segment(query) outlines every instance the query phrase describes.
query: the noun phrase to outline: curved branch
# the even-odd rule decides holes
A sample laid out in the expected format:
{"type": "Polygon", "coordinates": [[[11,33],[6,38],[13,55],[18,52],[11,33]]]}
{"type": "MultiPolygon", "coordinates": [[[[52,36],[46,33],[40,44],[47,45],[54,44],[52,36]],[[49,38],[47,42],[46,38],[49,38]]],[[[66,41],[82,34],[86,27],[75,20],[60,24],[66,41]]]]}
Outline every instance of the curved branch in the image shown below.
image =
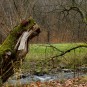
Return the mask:
{"type": "Polygon", "coordinates": [[[87,48],[87,45],[79,45],[75,47],[69,49],[64,52],[60,53],[62,54],[56,55],[50,58],[54,58],[62,56],[72,51],[73,50],[84,47],[85,48],[87,48]]]}
{"type": "Polygon", "coordinates": [[[84,15],[82,11],[77,7],[72,6],[68,9],[66,8],[65,7],[63,11],[60,12],[67,12],[68,15],[70,11],[73,10],[79,12],[80,15],[82,19],[84,19],[84,15]]]}
{"type": "Polygon", "coordinates": [[[64,52],[62,51],[56,47],[50,44],[48,47],[50,47],[60,52],[64,52]]]}

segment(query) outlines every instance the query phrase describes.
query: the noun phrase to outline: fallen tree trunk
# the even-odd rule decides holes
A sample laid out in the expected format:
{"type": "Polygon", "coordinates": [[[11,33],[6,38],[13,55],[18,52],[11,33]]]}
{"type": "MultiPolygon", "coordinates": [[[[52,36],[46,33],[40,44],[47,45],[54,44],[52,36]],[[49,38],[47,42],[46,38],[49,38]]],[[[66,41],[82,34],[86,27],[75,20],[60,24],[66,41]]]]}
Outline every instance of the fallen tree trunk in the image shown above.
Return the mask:
{"type": "Polygon", "coordinates": [[[15,67],[19,68],[20,64],[19,62],[21,59],[22,61],[28,51],[28,41],[30,41],[33,37],[37,36],[40,32],[39,26],[38,26],[32,18],[30,18],[26,21],[23,21],[17,26],[12,30],[6,39],[0,47],[0,78],[1,84],[5,82],[10,76],[14,74],[14,67],[17,66],[15,67]]]}

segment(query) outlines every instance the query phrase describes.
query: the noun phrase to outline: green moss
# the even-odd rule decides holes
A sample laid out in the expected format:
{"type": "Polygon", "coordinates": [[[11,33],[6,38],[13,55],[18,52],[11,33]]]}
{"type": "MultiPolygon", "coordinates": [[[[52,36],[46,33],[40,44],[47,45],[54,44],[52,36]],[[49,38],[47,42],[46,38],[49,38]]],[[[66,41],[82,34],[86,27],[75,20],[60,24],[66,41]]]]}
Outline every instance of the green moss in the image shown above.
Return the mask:
{"type": "Polygon", "coordinates": [[[27,25],[25,27],[22,23],[15,27],[14,28],[10,33],[6,39],[0,47],[0,58],[1,58],[5,51],[10,50],[12,52],[14,52],[14,50],[13,50],[15,45],[16,45],[18,39],[23,32],[27,30],[31,29],[31,28],[35,23],[33,19],[31,18],[27,20],[27,25]]]}

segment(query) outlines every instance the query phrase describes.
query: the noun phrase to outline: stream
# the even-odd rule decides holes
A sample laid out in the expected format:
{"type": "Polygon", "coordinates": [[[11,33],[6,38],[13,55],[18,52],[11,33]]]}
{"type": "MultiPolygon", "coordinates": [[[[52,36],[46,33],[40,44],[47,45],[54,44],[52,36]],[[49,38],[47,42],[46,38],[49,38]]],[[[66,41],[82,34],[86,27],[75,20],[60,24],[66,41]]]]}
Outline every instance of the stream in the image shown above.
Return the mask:
{"type": "MultiPolygon", "coordinates": [[[[48,74],[50,75],[45,74],[40,76],[36,75],[31,75],[27,73],[28,74],[20,74],[20,78],[16,78],[16,76],[15,74],[12,78],[8,79],[9,80],[5,83],[16,85],[14,84],[19,84],[20,81],[20,84],[29,84],[31,82],[41,81],[42,82],[49,81],[56,80],[69,79],[74,77],[74,72],[61,72],[57,74],[48,74]]],[[[79,73],[79,76],[82,76],[87,75],[87,74],[79,73]]],[[[75,77],[78,77],[78,74],[75,74],[75,77]]]]}

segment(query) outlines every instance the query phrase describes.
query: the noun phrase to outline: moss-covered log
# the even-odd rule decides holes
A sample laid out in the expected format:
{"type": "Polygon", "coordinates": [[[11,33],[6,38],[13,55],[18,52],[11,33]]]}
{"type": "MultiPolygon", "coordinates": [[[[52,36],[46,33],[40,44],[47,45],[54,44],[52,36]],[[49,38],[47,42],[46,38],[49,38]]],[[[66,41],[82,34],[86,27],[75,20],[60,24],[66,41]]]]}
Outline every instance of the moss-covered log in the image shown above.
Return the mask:
{"type": "Polygon", "coordinates": [[[2,79],[0,79],[2,82],[3,84],[14,72],[14,65],[19,61],[24,58],[28,50],[26,49],[28,48],[27,45],[28,47],[27,42],[29,41],[34,37],[38,35],[40,32],[39,26],[37,25],[35,21],[31,18],[29,18],[29,19],[25,21],[25,20],[21,22],[18,26],[14,27],[14,28],[10,33],[6,39],[0,47],[0,78],[2,79]],[[30,35],[27,35],[27,41],[26,39],[24,44],[26,45],[24,49],[19,49],[20,43],[21,45],[21,40],[24,34],[24,32],[28,32],[26,33],[30,35]]]}

